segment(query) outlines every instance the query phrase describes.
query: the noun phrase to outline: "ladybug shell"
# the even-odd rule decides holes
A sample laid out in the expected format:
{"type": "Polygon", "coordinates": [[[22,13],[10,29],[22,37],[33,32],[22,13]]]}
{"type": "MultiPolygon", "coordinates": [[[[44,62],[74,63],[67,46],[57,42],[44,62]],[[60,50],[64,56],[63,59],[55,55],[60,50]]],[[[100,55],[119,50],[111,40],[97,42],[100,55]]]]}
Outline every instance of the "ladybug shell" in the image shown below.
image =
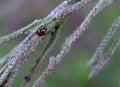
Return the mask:
{"type": "Polygon", "coordinates": [[[41,28],[37,29],[37,32],[36,32],[39,36],[43,36],[45,34],[46,30],[46,28],[44,27],[39,27],[41,28]]]}

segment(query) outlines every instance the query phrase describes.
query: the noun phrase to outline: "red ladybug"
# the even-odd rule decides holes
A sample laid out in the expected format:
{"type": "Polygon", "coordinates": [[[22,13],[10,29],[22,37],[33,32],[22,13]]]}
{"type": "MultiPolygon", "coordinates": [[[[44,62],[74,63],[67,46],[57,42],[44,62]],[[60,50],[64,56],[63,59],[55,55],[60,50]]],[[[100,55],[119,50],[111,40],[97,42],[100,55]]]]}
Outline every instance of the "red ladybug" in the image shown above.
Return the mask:
{"type": "Polygon", "coordinates": [[[37,29],[36,33],[40,36],[43,36],[44,35],[46,31],[46,27],[41,26],[41,27],[37,29]]]}

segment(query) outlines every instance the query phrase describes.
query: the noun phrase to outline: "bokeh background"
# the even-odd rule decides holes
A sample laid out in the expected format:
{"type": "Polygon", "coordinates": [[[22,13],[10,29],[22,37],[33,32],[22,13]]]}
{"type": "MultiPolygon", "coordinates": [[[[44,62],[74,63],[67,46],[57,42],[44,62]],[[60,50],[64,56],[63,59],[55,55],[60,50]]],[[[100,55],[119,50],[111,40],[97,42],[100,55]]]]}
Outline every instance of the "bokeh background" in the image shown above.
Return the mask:
{"type": "MultiPolygon", "coordinates": [[[[87,30],[73,46],[69,54],[65,56],[62,62],[50,76],[46,79],[44,85],[43,83],[43,87],[120,87],[120,49],[118,48],[116,52],[112,57],[105,67],[103,69],[98,75],[91,79],[88,79],[88,76],[91,70],[92,69],[88,69],[86,65],[92,56],[100,42],[105,35],[108,29],[111,25],[114,20],[120,15],[120,0],[114,0],[113,4],[108,7],[103,11],[93,20],[91,24],[87,30]]],[[[64,0],[0,0],[0,36],[3,36],[11,33],[29,24],[35,20],[36,19],[40,19],[45,17],[59,4],[64,0]]],[[[75,29],[78,25],[80,25],[83,20],[92,7],[95,3],[92,3],[84,8],[77,11],[72,14],[66,22],[62,29],[60,36],[56,43],[55,47],[53,49],[50,53],[48,57],[52,55],[56,55],[58,53],[64,42],[66,37],[68,37],[75,29]]],[[[28,73],[35,63],[36,58],[38,58],[43,49],[44,44],[48,41],[46,40],[39,44],[39,45],[36,50],[36,52],[32,55],[31,56],[29,60],[20,71],[16,79],[15,78],[14,86],[12,87],[20,87],[20,85],[23,81],[24,76],[28,73]]],[[[9,43],[5,44],[2,46],[0,46],[0,58],[1,58],[7,54],[18,44],[22,41],[25,37],[18,39],[9,43]]],[[[40,72],[33,79],[31,83],[32,84],[33,84],[35,79],[36,79],[40,76],[41,72],[45,67],[48,62],[47,60],[43,66],[44,68],[40,70],[40,72]]],[[[114,38],[119,37],[120,31],[117,31],[118,35],[114,36],[116,37],[114,38]]]]}

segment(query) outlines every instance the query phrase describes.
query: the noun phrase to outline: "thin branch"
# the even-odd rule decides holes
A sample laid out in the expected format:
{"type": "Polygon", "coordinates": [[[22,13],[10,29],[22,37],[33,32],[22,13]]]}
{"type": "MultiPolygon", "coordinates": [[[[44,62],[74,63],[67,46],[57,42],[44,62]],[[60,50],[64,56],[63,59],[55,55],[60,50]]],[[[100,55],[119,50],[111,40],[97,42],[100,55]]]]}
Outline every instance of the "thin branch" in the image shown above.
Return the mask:
{"type": "Polygon", "coordinates": [[[41,78],[37,78],[39,79],[34,83],[32,87],[40,87],[44,81],[45,78],[53,71],[56,60],[55,62],[56,59],[54,57],[50,57],[50,59],[49,64],[47,68],[42,74],[40,77],[41,78]]]}
{"type": "Polygon", "coordinates": [[[58,39],[61,28],[62,27],[58,25],[57,27],[56,25],[57,30],[56,28],[55,31],[50,38],[50,40],[49,40],[47,45],[45,47],[42,54],[41,55],[41,56],[38,60],[37,58],[36,64],[32,70],[29,74],[30,75],[25,76],[25,80],[22,85],[24,85],[21,87],[27,87],[31,80],[39,70],[43,63],[46,58],[46,57],[53,47],[57,39],[58,39]]]}
{"type": "Polygon", "coordinates": [[[46,69],[45,72],[43,72],[39,79],[34,83],[33,87],[37,87],[41,86],[42,82],[42,80],[43,82],[45,78],[54,70],[55,66],[59,64],[62,60],[63,56],[69,52],[72,45],[81,35],[86,30],[88,26],[96,15],[101,11],[103,5],[104,6],[106,2],[106,0],[101,0],[91,11],[79,27],[68,37],[63,45],[61,51],[60,49],[60,53],[57,54],[55,58],[54,56],[55,60],[55,62],[51,70],[50,69],[50,73],[48,70],[49,68],[46,69]]]}
{"type": "MultiPolygon", "coordinates": [[[[33,46],[33,44],[36,44],[37,46],[39,39],[38,40],[39,36],[38,38],[34,37],[33,36],[32,41],[28,41],[30,42],[25,45],[24,43],[24,45],[20,44],[16,49],[15,47],[15,51],[11,52],[9,58],[9,60],[7,64],[7,67],[3,73],[0,77],[0,86],[5,79],[6,79],[9,74],[13,69],[17,63],[18,60],[26,56],[27,57],[28,56],[30,51],[32,50],[33,46]]],[[[23,42],[24,42],[24,41],[23,40],[23,42]]]]}
{"type": "Polygon", "coordinates": [[[108,32],[104,38],[101,42],[96,50],[96,51],[93,56],[91,60],[89,61],[88,66],[92,67],[93,66],[97,64],[98,62],[99,64],[99,60],[100,61],[102,57],[100,56],[102,56],[102,52],[103,52],[106,46],[115,33],[120,26],[120,17],[118,17],[114,22],[112,26],[110,28],[108,32]]]}
{"type": "Polygon", "coordinates": [[[106,0],[100,0],[100,2],[93,8],[85,19],[82,23],[73,33],[73,34],[70,35],[66,40],[60,52],[56,57],[56,58],[60,59],[59,62],[63,56],[68,53],[72,45],[84,32],[88,27],[88,26],[96,15],[101,11],[102,7],[106,4],[106,0]]]}
{"type": "Polygon", "coordinates": [[[1,37],[0,38],[0,45],[5,44],[3,43],[7,43],[18,38],[22,36],[28,35],[30,32],[29,30],[37,26],[37,25],[42,23],[42,20],[36,20],[27,26],[23,28],[22,28],[19,30],[11,34],[1,37]]]}
{"type": "Polygon", "coordinates": [[[119,45],[120,47],[120,38],[116,43],[114,47],[109,51],[111,52],[106,53],[102,58],[99,63],[95,66],[89,75],[88,79],[89,78],[90,79],[97,75],[103,68],[109,60],[118,47],[119,45]]]}
{"type": "MultiPolygon", "coordinates": [[[[72,11],[75,11],[75,9],[81,8],[87,5],[87,4],[89,4],[92,0],[82,0],[81,2],[78,2],[77,6],[75,6],[74,5],[68,8],[69,5],[68,4],[67,1],[65,1],[61,4],[55,9],[52,12],[51,14],[55,14],[56,19],[59,19],[59,20],[64,17],[64,15],[70,14],[72,11]],[[66,9],[65,6],[66,6],[66,9]],[[69,9],[69,10],[66,10],[69,9]],[[61,10],[61,9],[63,9],[61,10]],[[72,9],[70,10],[70,9],[72,9]],[[64,8],[63,7],[64,7],[64,8]],[[58,13],[59,13],[59,14],[58,13]]],[[[32,77],[32,76],[28,76],[28,78],[29,80],[32,79],[30,77],[32,77]]],[[[25,84],[27,84],[27,83],[24,83],[24,87],[25,87],[25,84]]],[[[70,1],[69,1],[69,4],[70,4],[70,1]]],[[[36,68],[38,70],[38,68],[36,68]]],[[[33,73],[32,75],[34,75],[33,73]]],[[[40,63],[41,64],[41,63],[40,63]]],[[[38,66],[39,66],[39,65],[38,66]]],[[[36,71],[36,70],[35,70],[36,71]]]]}
{"type": "MultiPolygon", "coordinates": [[[[100,71],[105,65],[109,60],[116,50],[120,44],[120,37],[119,39],[116,43],[115,41],[115,45],[112,47],[111,45],[111,50],[110,48],[109,52],[105,53],[105,55],[103,55],[103,56],[96,66],[94,67],[91,73],[90,73],[88,78],[92,78],[97,74],[100,72],[100,71]]],[[[111,39],[116,30],[120,27],[120,15],[113,23],[108,32],[104,38],[100,45],[102,48],[102,45],[105,47],[109,40],[110,39],[111,39]],[[108,37],[108,38],[107,39],[107,37],[108,37]],[[103,44],[103,42],[104,42],[104,43],[103,44]],[[104,46],[104,44],[105,44],[105,45],[104,46]]]]}
{"type": "MultiPolygon", "coordinates": [[[[42,40],[42,39],[41,35],[39,38],[39,35],[36,33],[38,29],[42,26],[46,27],[45,34],[46,35],[48,35],[52,33],[50,32],[54,32],[54,27],[59,24],[61,24],[61,21],[65,20],[68,16],[70,13],[68,12],[64,14],[64,10],[65,8],[68,9],[65,7],[61,9],[58,10],[61,10],[57,12],[59,13],[54,13],[54,11],[49,15],[40,22],[40,24],[36,25],[38,26],[32,27],[33,28],[29,31],[31,31],[27,37],[17,46],[13,49],[11,53],[6,57],[8,57],[7,66],[5,70],[3,72],[0,77],[0,85],[2,85],[3,81],[5,81],[8,76],[12,74],[9,73],[13,72],[13,70],[17,64],[18,63],[19,65],[18,61],[25,57],[28,59],[28,58],[30,55],[31,54],[30,51],[37,46],[38,42],[42,40]],[[32,45],[35,44],[37,45],[32,45]],[[59,14],[59,18],[58,16],[59,14]]],[[[8,42],[15,39],[19,37],[19,35],[23,35],[21,33],[21,31],[18,32],[13,34],[8,37],[7,36],[3,38],[1,38],[1,44],[6,43],[4,42],[8,42]]],[[[25,33],[23,32],[24,30],[24,28],[23,27],[22,33],[25,33]]],[[[70,3],[67,5],[68,6],[70,3]]],[[[86,4],[81,4],[84,5],[86,4]]],[[[28,29],[30,28],[29,26],[28,29]]],[[[90,3],[89,1],[88,3],[90,3]]],[[[34,24],[32,25],[34,26],[34,24]]]]}

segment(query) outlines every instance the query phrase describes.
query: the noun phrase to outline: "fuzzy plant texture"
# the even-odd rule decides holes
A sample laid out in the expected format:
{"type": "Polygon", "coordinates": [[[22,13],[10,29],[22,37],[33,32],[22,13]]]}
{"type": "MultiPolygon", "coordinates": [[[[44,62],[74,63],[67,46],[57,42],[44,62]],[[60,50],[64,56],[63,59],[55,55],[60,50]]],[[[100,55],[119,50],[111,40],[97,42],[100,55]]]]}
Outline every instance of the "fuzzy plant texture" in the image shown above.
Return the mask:
{"type": "MultiPolygon", "coordinates": [[[[0,37],[0,46],[2,46],[7,43],[9,43],[14,40],[17,40],[18,38],[22,39],[19,44],[18,44],[7,54],[3,57],[0,58],[0,87],[41,87],[45,84],[48,77],[49,75],[50,77],[53,71],[55,74],[55,69],[57,69],[58,65],[60,65],[62,61],[66,56],[66,54],[70,55],[68,54],[75,48],[71,48],[77,43],[75,43],[80,37],[85,38],[83,37],[91,25],[93,21],[97,21],[96,19],[103,13],[108,9],[114,5],[112,4],[116,2],[116,0],[65,0],[54,9],[45,17],[42,19],[36,19],[31,23],[24,27],[10,34],[0,37]],[[65,39],[63,44],[59,50],[55,51],[54,47],[58,40],[57,39],[61,38],[60,33],[61,35],[61,31],[65,25],[70,16],[82,9],[89,9],[88,13],[83,20],[76,29],[74,29],[72,33],[65,39]],[[18,81],[19,85],[15,86],[16,82],[15,79],[17,79],[20,72],[21,73],[25,75],[24,76],[24,78],[20,79],[22,81],[18,81]],[[30,62],[30,61],[33,57],[31,56],[35,54],[35,53],[39,53],[39,57],[35,58],[36,61],[30,62]],[[24,71],[24,67],[27,62],[27,69],[31,69],[28,72],[24,74],[24,71]],[[37,49],[40,44],[40,47],[42,42],[43,44],[44,41],[45,46],[39,50],[41,51],[39,52],[37,49]],[[54,54],[50,53],[53,48],[54,54]],[[38,72],[41,71],[40,73],[38,72]]],[[[115,52],[120,45],[120,40],[119,36],[120,32],[119,30],[120,24],[120,14],[116,17],[115,17],[107,29],[106,33],[104,35],[103,39],[98,46],[91,59],[87,62],[87,67],[91,67],[92,69],[88,77],[89,79],[85,78],[88,82],[92,81],[90,79],[97,75],[103,68],[115,52]]],[[[68,87],[79,87],[74,84],[67,86],[68,87]]],[[[49,87],[58,87],[56,86],[46,86],[49,87]]],[[[93,25],[95,29],[97,25],[93,25]]],[[[71,75],[69,79],[73,79],[71,75]]],[[[111,14],[107,14],[108,17],[111,14]]],[[[62,73],[62,70],[58,71],[62,73]]],[[[56,80],[56,77],[52,77],[56,80]]],[[[91,87],[89,86],[84,86],[85,87],[91,87]]],[[[91,43],[90,41],[87,43],[91,43]]],[[[78,72],[76,71],[74,70],[74,72],[78,72]]],[[[109,22],[109,19],[108,21],[105,22],[109,22]]],[[[101,22],[104,23],[105,21],[101,22]]],[[[67,84],[70,84],[70,80],[69,83],[67,84]]],[[[78,86],[81,87],[84,87],[82,86],[78,86]]],[[[119,1],[118,2],[120,5],[119,1]]],[[[73,21],[75,20],[70,20],[73,21]]],[[[62,86],[61,84],[60,87],[62,86]]]]}

